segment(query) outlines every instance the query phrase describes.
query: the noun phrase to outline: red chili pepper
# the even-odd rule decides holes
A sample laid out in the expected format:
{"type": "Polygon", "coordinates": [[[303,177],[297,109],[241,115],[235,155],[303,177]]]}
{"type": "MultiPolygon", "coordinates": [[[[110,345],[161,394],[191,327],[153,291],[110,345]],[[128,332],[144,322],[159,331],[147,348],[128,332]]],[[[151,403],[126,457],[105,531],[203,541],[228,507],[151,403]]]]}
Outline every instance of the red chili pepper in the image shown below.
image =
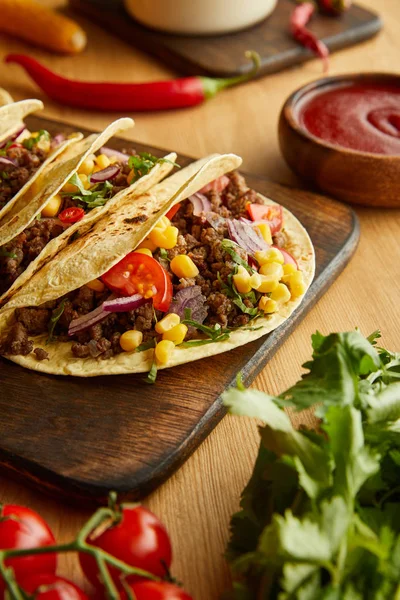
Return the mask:
{"type": "Polygon", "coordinates": [[[318,0],[318,4],[323,11],[329,14],[335,15],[339,15],[345,12],[350,8],[352,4],[352,0],[318,0]]]}
{"type": "Polygon", "coordinates": [[[257,53],[248,51],[245,55],[253,61],[253,68],[248,74],[228,79],[196,76],[167,81],[144,83],[113,83],[103,82],[99,83],[71,80],[54,73],[31,57],[17,54],[9,54],[4,61],[8,63],[16,63],[22,66],[35,82],[49,97],[63,104],[84,108],[112,111],[140,111],[161,110],[194,106],[214,96],[220,91],[226,88],[243,82],[255,76],[259,69],[260,59],[257,53]]]}
{"type": "Polygon", "coordinates": [[[329,50],[323,42],[317,39],[315,35],[310,31],[306,27],[315,11],[315,5],[310,2],[304,2],[295,8],[291,16],[290,25],[293,38],[305,47],[311,50],[322,59],[324,66],[324,71],[328,70],[329,63],[328,62],[329,50]]]}
{"type": "Polygon", "coordinates": [[[84,209],[76,207],[71,207],[62,211],[58,216],[59,220],[65,223],[75,223],[81,220],[85,215],[84,209]]]}

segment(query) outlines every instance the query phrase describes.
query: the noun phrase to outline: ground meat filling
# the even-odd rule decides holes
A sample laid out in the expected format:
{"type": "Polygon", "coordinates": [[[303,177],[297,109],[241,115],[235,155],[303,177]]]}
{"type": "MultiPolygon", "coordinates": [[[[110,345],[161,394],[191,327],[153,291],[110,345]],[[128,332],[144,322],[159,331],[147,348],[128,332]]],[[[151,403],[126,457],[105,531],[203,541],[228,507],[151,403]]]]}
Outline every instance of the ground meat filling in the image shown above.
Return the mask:
{"type": "MultiPolygon", "coordinates": [[[[65,225],[57,218],[43,218],[45,219],[36,220],[21,233],[5,245],[0,248],[0,295],[6,292],[29,265],[42,251],[49,241],[59,236],[65,229],[65,225]]],[[[120,173],[112,180],[112,188],[109,189],[105,197],[105,201],[109,200],[119,192],[127,188],[129,184],[127,180],[130,170],[127,163],[118,163],[121,169],[120,173]]],[[[88,210],[88,205],[70,195],[66,195],[60,211],[72,207],[80,207],[88,210]]],[[[22,148],[16,148],[16,150],[26,150],[22,148]]],[[[0,178],[0,191],[2,183],[0,178]]]]}
{"type": "Polygon", "coordinates": [[[60,235],[64,230],[64,226],[58,219],[52,218],[47,218],[40,220],[36,220],[21,233],[12,240],[0,248],[0,295],[9,289],[17,278],[23,273],[28,266],[42,251],[49,241],[60,235]]]}
{"type": "MultiPolygon", "coordinates": [[[[244,179],[239,173],[229,173],[230,183],[222,193],[213,191],[208,194],[212,207],[214,227],[209,225],[210,215],[193,216],[193,207],[190,201],[183,202],[172,223],[179,229],[178,244],[172,249],[167,251],[168,260],[160,256],[160,251],[155,251],[154,256],[171,275],[175,294],[183,288],[198,285],[205,297],[208,315],[204,323],[211,326],[217,323],[224,327],[231,328],[246,326],[251,317],[242,311],[223,290],[236,266],[221,244],[228,235],[225,219],[247,216],[246,207],[247,202],[262,203],[257,193],[248,188],[244,179]],[[169,260],[179,254],[188,254],[199,269],[199,275],[194,278],[179,280],[169,269],[169,260]]],[[[4,344],[2,352],[8,354],[27,354],[32,351],[32,345],[27,336],[47,333],[63,302],[63,311],[54,327],[53,334],[61,341],[73,341],[72,352],[76,358],[97,358],[106,359],[122,351],[119,342],[120,335],[128,330],[135,329],[143,332],[143,341],[147,342],[157,335],[154,329],[155,320],[163,316],[155,310],[150,302],[133,311],[122,313],[112,313],[99,323],[71,337],[67,335],[71,321],[92,311],[110,296],[109,290],[99,293],[84,286],[60,299],[37,308],[26,308],[15,311],[17,321],[4,344]]],[[[256,307],[249,298],[243,298],[244,305],[250,309],[256,307]]],[[[246,261],[246,252],[238,248],[237,252],[246,261]]],[[[196,330],[190,334],[198,337],[196,330]]]]}
{"type": "Polygon", "coordinates": [[[47,158],[48,154],[35,145],[31,151],[24,147],[15,147],[7,149],[5,156],[17,164],[6,164],[0,163],[0,210],[10,201],[34,174],[47,158]]]}

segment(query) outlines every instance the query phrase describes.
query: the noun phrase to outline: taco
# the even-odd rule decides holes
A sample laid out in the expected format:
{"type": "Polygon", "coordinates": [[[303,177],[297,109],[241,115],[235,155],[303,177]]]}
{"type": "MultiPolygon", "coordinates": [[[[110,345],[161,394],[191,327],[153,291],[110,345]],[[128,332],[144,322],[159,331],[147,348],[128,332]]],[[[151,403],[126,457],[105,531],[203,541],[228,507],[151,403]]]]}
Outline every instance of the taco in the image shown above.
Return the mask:
{"type": "Polygon", "coordinates": [[[141,194],[168,174],[174,166],[175,153],[161,159],[147,153],[135,154],[122,153],[102,146],[114,135],[132,126],[133,120],[126,118],[112,123],[100,134],[94,134],[77,142],[63,153],[62,159],[48,166],[24,194],[15,202],[5,218],[0,219],[0,305],[5,303],[41,266],[67,245],[73,237],[89,228],[103,214],[112,210],[124,201],[133,201],[134,197],[141,194]]]}
{"type": "Polygon", "coordinates": [[[0,221],[6,221],[13,207],[28,191],[47,166],[58,158],[66,148],[83,137],[82,134],[74,134],[66,138],[62,133],[52,136],[45,130],[30,132],[23,123],[24,118],[29,114],[44,107],[41,101],[33,100],[21,101],[0,107],[0,221]]]}
{"type": "Polygon", "coordinates": [[[87,377],[99,375],[148,372],[152,381],[158,368],[165,368],[225,352],[259,338],[283,323],[300,303],[313,278],[315,261],[314,250],[308,234],[292,213],[247,187],[244,179],[236,170],[242,161],[236,155],[214,156],[199,166],[195,163],[156,186],[132,204],[97,222],[92,229],[58,255],[57,262],[47,263],[10,301],[0,313],[1,353],[22,366],[46,373],[87,377]]]}

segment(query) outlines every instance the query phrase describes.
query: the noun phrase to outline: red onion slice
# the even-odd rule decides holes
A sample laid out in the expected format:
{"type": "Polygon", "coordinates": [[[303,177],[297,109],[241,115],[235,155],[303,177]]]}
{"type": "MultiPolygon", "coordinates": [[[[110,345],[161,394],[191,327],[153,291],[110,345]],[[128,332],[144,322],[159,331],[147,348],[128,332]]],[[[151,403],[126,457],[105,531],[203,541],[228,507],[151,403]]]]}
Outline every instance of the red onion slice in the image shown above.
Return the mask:
{"type": "Polygon", "coordinates": [[[97,183],[106,181],[114,179],[119,173],[121,169],[119,165],[111,165],[102,170],[95,173],[90,176],[90,181],[93,183],[97,183]]]}
{"type": "Polygon", "coordinates": [[[130,155],[124,153],[113,149],[108,147],[102,147],[100,151],[103,154],[110,158],[112,157],[116,157],[119,161],[124,163],[129,161],[130,155]]]}
{"type": "Polygon", "coordinates": [[[205,215],[207,221],[211,226],[214,229],[218,232],[219,232],[219,230],[225,227],[227,219],[223,217],[216,213],[211,212],[207,212],[205,215]]]}
{"type": "Polygon", "coordinates": [[[249,254],[253,255],[258,251],[266,250],[270,247],[258,231],[248,224],[238,220],[229,220],[227,223],[230,238],[249,254]]]}
{"type": "Polygon", "coordinates": [[[66,138],[64,134],[61,133],[54,136],[51,142],[51,148],[54,149],[58,147],[61,143],[65,141],[66,138]]]}
{"type": "Polygon", "coordinates": [[[10,165],[10,164],[16,167],[17,167],[17,163],[15,161],[5,157],[0,157],[0,164],[5,164],[10,165]]]}
{"type": "Polygon", "coordinates": [[[22,132],[24,132],[26,128],[25,125],[24,125],[15,132],[15,133],[10,136],[0,144],[0,149],[5,147],[10,141],[14,141],[15,140],[20,136],[22,132]]]}
{"type": "Polygon", "coordinates": [[[104,311],[108,312],[125,312],[137,309],[145,303],[151,300],[146,298],[139,294],[134,295],[129,297],[123,297],[105,301],[102,306],[104,311]]]}
{"type": "Polygon", "coordinates": [[[193,215],[198,216],[203,212],[211,212],[211,203],[206,196],[199,192],[197,192],[189,197],[188,200],[192,203],[193,207],[193,215]]]}
{"type": "Polygon", "coordinates": [[[106,318],[110,313],[103,310],[103,303],[97,308],[87,314],[72,320],[69,326],[68,333],[69,336],[72,336],[79,332],[88,328],[92,326],[98,322],[106,318]]]}
{"type": "Polygon", "coordinates": [[[178,315],[183,319],[185,315],[185,309],[191,309],[191,319],[201,323],[203,323],[207,316],[208,312],[208,308],[206,305],[206,298],[203,294],[200,286],[195,285],[179,290],[175,295],[169,308],[168,313],[174,313],[178,315]]]}

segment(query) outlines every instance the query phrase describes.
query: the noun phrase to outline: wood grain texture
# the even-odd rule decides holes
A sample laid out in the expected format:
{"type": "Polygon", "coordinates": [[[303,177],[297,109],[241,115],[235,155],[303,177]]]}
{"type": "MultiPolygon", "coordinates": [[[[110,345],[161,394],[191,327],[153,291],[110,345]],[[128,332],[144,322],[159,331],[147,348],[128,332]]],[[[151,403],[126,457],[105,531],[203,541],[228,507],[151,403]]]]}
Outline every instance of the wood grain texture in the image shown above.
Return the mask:
{"type": "MultiPolygon", "coordinates": [[[[223,554],[228,536],[229,517],[238,508],[240,494],[252,471],[259,441],[256,423],[250,419],[225,417],[186,463],[162,486],[146,500],[146,505],[158,514],[167,525],[174,547],[173,572],[197,600],[217,600],[229,584],[229,575],[223,554]]],[[[301,366],[311,355],[310,335],[318,329],[324,333],[349,330],[358,325],[365,335],[380,326],[383,335],[382,344],[400,351],[400,321],[397,314],[400,297],[399,265],[400,261],[400,210],[356,209],[361,225],[360,244],[350,264],[282,346],[255,380],[254,387],[278,394],[294,383],[302,372],[301,366]]],[[[127,115],[136,117],[136,127],[131,137],[145,144],[175,149],[182,154],[201,156],[214,152],[238,152],[244,159],[243,170],[298,187],[300,183],[288,168],[279,151],[277,129],[279,113],[286,98],[297,88],[321,76],[320,61],[314,60],[282,73],[272,75],[230,90],[204,105],[188,110],[154,114],[127,115]]],[[[38,96],[38,90],[18,67],[4,65],[3,58],[7,52],[29,53],[66,76],[91,80],[148,81],[175,76],[175,72],[83,18],[77,17],[88,33],[88,50],[75,58],[55,56],[5,36],[0,36],[0,83],[17,99],[38,96]]],[[[379,10],[384,22],[383,32],[371,41],[331,55],[330,74],[349,73],[360,71],[397,71],[400,46],[400,6],[397,0],[362,0],[364,8],[379,10]]],[[[69,541],[90,511],[58,502],[7,477],[0,479],[1,500],[29,505],[47,518],[59,541],[69,541]]],[[[100,130],[116,115],[68,109],[48,100],[39,93],[46,105],[45,116],[100,130]]],[[[74,555],[61,559],[61,573],[84,585],[84,578],[74,555]]],[[[47,5],[61,7],[66,0],[43,0],[47,5]]]]}
{"type": "MultiPolygon", "coordinates": [[[[245,56],[245,52],[250,49],[257,52],[261,58],[260,75],[270,74],[306,61],[312,58],[312,53],[299,45],[291,37],[289,31],[289,16],[294,7],[293,0],[281,0],[271,16],[257,25],[243,31],[219,36],[182,36],[162,33],[148,29],[135,21],[128,15],[120,3],[89,0],[70,0],[71,7],[128,43],[153,55],[184,74],[205,75],[228,77],[244,74],[250,70],[251,66],[245,56]]],[[[355,5],[341,20],[319,15],[314,18],[311,27],[312,31],[325,42],[332,52],[356,44],[373,36],[380,30],[382,24],[377,14],[355,5]]]]}
{"type": "MultiPolygon", "coordinates": [[[[244,381],[249,385],[296,326],[337,277],[355,251],[359,235],[358,222],[353,212],[346,206],[320,196],[278,185],[250,175],[247,179],[248,185],[290,209],[307,228],[316,250],[316,277],[302,304],[286,322],[268,336],[224,354],[160,372],[155,386],[149,386],[141,375],[90,378],[52,377],[26,370],[4,359],[0,359],[0,379],[2,394],[0,401],[0,467],[8,473],[42,488],[54,495],[82,502],[104,503],[110,490],[116,490],[122,498],[137,500],[146,496],[157,487],[182,464],[213,429],[225,413],[220,398],[223,391],[233,385],[238,372],[242,372],[244,381]]],[[[31,130],[47,129],[52,133],[72,133],[74,128],[32,116],[26,122],[31,130]]],[[[136,145],[136,150],[164,155],[164,151],[136,145]]],[[[117,138],[108,144],[122,150],[127,142],[117,138]]],[[[177,157],[180,165],[191,161],[186,157],[177,157]]]]}

